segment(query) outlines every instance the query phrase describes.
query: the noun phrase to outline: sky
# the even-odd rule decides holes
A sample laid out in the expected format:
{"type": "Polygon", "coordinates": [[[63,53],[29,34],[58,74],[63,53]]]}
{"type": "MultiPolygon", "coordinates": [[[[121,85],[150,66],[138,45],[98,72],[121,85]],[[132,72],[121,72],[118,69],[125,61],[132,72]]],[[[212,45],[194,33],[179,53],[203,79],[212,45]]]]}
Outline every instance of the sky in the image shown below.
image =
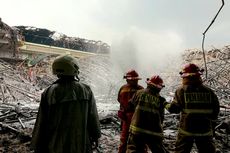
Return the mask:
{"type": "MultiPolygon", "coordinates": [[[[222,4],[222,0],[192,0],[188,1],[182,0],[1,0],[0,16],[5,23],[11,26],[17,26],[21,25],[28,26],[33,26],[39,28],[44,28],[62,33],[68,36],[77,37],[93,40],[100,40],[110,45],[115,60],[124,63],[122,70],[132,67],[138,68],[145,67],[147,72],[153,67],[167,62],[169,58],[174,58],[174,55],[188,49],[201,49],[203,35],[202,34],[211,22],[222,4]],[[132,63],[139,63],[139,67],[137,65],[132,63]]],[[[230,1],[225,1],[225,5],[215,21],[206,34],[205,43],[205,50],[213,47],[220,48],[230,44],[230,36],[229,32],[230,26],[230,1]]]]}

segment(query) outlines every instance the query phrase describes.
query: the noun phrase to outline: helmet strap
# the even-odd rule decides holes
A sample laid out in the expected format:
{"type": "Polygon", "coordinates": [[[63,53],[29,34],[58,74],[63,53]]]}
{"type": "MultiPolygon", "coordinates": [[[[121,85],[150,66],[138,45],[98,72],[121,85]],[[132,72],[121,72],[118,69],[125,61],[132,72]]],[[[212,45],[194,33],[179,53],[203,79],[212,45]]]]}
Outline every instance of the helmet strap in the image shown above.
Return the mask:
{"type": "Polygon", "coordinates": [[[80,81],[80,79],[77,74],[75,77],[78,82],[80,81]]]}

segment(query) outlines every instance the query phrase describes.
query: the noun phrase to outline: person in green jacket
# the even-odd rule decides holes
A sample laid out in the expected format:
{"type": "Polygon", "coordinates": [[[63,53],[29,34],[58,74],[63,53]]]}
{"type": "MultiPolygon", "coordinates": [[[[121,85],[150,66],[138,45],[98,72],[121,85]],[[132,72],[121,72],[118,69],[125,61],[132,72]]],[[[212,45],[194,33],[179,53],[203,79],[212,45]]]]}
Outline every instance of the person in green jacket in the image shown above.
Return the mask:
{"type": "Polygon", "coordinates": [[[130,127],[129,131],[129,135],[126,153],[139,153],[143,151],[147,144],[152,153],[168,153],[163,144],[163,130],[162,125],[164,117],[164,108],[166,101],[160,94],[160,92],[164,86],[161,77],[157,75],[153,75],[149,80],[148,78],[146,82],[147,84],[147,88],[137,91],[134,95],[129,104],[128,110],[132,111],[135,110],[132,118],[130,127]]]}
{"type": "Polygon", "coordinates": [[[196,145],[199,153],[215,153],[216,151],[215,144],[213,140],[214,130],[213,132],[214,126],[218,116],[220,108],[218,98],[212,89],[204,85],[203,85],[201,77],[203,71],[195,64],[190,63],[185,65],[180,73],[182,78],[182,85],[175,91],[175,95],[173,100],[171,104],[167,104],[166,107],[170,113],[180,113],[180,119],[178,132],[175,149],[175,153],[190,153],[194,142],[196,145]]]}
{"type": "Polygon", "coordinates": [[[37,117],[35,125],[33,131],[32,135],[31,148],[37,153],[93,153],[92,146],[98,146],[98,140],[101,136],[101,132],[98,114],[95,99],[91,88],[87,85],[79,82],[78,73],[79,75],[79,68],[77,62],[75,58],[69,55],[65,55],[55,59],[52,65],[53,74],[57,75],[58,79],[43,92],[41,96],[41,100],[37,117]]]}

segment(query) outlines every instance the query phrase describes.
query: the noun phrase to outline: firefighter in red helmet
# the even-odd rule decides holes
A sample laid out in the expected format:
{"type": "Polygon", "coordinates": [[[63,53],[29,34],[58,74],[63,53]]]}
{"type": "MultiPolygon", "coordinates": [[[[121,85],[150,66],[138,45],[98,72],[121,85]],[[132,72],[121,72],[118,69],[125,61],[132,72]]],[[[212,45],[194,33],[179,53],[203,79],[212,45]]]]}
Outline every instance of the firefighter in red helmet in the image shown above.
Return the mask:
{"type": "Polygon", "coordinates": [[[143,87],[139,85],[138,84],[138,80],[140,80],[141,79],[138,74],[134,69],[130,69],[132,70],[127,71],[123,78],[127,80],[126,81],[127,83],[122,86],[119,91],[118,95],[118,99],[117,99],[120,104],[120,109],[118,112],[118,116],[121,120],[121,129],[120,140],[120,144],[118,153],[125,153],[126,151],[127,142],[129,129],[130,124],[133,113],[134,112],[127,112],[127,108],[128,104],[129,101],[137,90],[143,89],[143,87]]]}
{"type": "Polygon", "coordinates": [[[171,103],[166,105],[169,112],[174,113],[180,113],[180,120],[178,132],[175,149],[175,153],[188,153],[191,151],[194,141],[199,153],[216,153],[216,148],[213,140],[214,128],[214,123],[218,116],[219,110],[220,108],[218,99],[214,91],[208,87],[202,84],[201,76],[203,72],[196,64],[190,63],[185,65],[180,73],[182,80],[182,85],[175,91],[175,95],[171,103]]]}
{"type": "Polygon", "coordinates": [[[180,73],[181,77],[184,78],[189,78],[189,76],[194,76],[200,78],[199,76],[202,75],[204,70],[199,68],[196,64],[190,63],[185,65],[180,73]]]}
{"type": "Polygon", "coordinates": [[[166,153],[168,152],[165,148],[163,144],[163,130],[162,125],[164,117],[164,108],[166,101],[161,95],[160,97],[160,92],[164,86],[163,81],[161,77],[157,75],[153,75],[151,78],[146,80],[147,88],[140,90],[135,93],[128,106],[128,110],[134,111],[130,127],[127,148],[127,153],[140,153],[147,145],[152,152],[161,153],[166,153]]]}

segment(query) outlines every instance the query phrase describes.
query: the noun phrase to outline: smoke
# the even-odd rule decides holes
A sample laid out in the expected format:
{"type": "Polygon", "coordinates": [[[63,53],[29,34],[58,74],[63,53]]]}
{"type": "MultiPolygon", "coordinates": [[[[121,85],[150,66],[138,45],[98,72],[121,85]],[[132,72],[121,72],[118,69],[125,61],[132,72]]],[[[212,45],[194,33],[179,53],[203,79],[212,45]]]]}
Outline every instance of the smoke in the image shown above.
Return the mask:
{"type": "Polygon", "coordinates": [[[166,73],[180,66],[181,60],[181,54],[183,50],[183,43],[182,38],[180,38],[178,34],[171,31],[155,32],[144,31],[139,29],[133,26],[128,32],[116,40],[114,40],[111,46],[111,59],[113,63],[117,70],[117,73],[120,73],[122,75],[128,70],[132,68],[138,71],[139,75],[143,78],[142,85],[147,77],[151,77],[154,74],[166,73]]]}
{"type": "Polygon", "coordinates": [[[157,74],[161,76],[165,83],[166,87],[164,91],[168,93],[167,88],[171,87],[173,83],[176,83],[175,78],[179,78],[178,74],[180,67],[181,60],[180,55],[183,50],[182,41],[176,33],[170,32],[155,33],[141,30],[134,27],[129,30],[128,32],[114,40],[111,46],[111,50],[110,57],[99,55],[99,56],[83,59],[79,61],[81,70],[82,80],[91,86],[95,94],[97,101],[112,102],[116,102],[117,94],[121,85],[125,83],[123,76],[127,70],[131,69],[135,69],[143,79],[139,81],[139,84],[145,87],[146,85],[145,81],[147,77],[151,77],[153,74],[157,74]]]}

